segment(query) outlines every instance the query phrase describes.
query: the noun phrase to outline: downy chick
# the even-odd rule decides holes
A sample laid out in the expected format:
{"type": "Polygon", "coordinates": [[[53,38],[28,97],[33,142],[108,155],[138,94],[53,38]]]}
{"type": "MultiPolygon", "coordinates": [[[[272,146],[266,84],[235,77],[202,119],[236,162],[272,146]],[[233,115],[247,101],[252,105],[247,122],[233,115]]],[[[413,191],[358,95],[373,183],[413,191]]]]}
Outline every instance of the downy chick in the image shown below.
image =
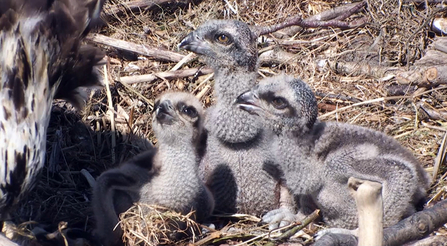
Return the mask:
{"type": "Polygon", "coordinates": [[[354,199],[350,195],[347,183],[349,177],[375,181],[381,183],[383,187],[384,226],[390,226],[415,212],[417,208],[422,208],[431,179],[411,153],[392,138],[380,132],[358,126],[334,122],[317,122],[317,104],[316,99],[310,88],[303,81],[284,75],[263,79],[257,86],[238,96],[237,104],[240,108],[245,110],[275,132],[274,147],[272,152],[276,157],[285,178],[287,185],[296,196],[311,198],[311,200],[300,199],[300,207],[305,208],[314,204],[321,210],[323,219],[328,226],[349,229],[355,229],[358,224],[357,212],[354,199]]]}
{"type": "Polygon", "coordinates": [[[202,124],[204,111],[200,102],[192,94],[181,92],[167,92],[155,101],[152,128],[158,140],[158,147],[143,153],[124,163],[120,167],[109,170],[99,176],[93,194],[93,208],[97,222],[96,231],[101,241],[107,246],[120,244],[120,239],[122,232],[119,226],[114,230],[119,220],[119,214],[130,208],[133,203],[138,202],[160,205],[185,214],[195,209],[197,221],[202,221],[211,214],[214,207],[212,196],[199,177],[198,170],[200,158],[203,154],[203,146],[206,136],[202,124]]]}
{"type": "Polygon", "coordinates": [[[239,94],[249,89],[255,85],[258,70],[256,40],[257,36],[246,23],[234,20],[212,20],[203,24],[184,38],[179,47],[199,54],[214,71],[214,90],[216,97],[216,105],[208,109],[205,126],[209,133],[208,137],[206,154],[201,164],[201,174],[215,197],[217,212],[236,213],[234,212],[254,214],[259,216],[282,205],[288,208],[293,208],[293,199],[282,185],[277,168],[273,164],[268,151],[271,147],[270,139],[271,131],[264,129],[261,123],[244,111],[235,106],[234,102],[239,94]]]}

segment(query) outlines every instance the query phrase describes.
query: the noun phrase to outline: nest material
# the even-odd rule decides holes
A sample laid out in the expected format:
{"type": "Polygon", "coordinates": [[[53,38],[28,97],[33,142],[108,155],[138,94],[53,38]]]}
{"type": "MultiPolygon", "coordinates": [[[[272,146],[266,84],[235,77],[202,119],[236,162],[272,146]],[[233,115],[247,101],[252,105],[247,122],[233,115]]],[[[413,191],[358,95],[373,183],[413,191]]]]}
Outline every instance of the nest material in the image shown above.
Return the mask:
{"type": "MultiPolygon", "coordinates": [[[[433,120],[421,114],[416,106],[419,101],[433,110],[445,111],[446,88],[442,85],[435,88],[428,88],[421,96],[376,100],[388,96],[387,86],[398,83],[394,79],[363,72],[360,61],[365,61],[370,65],[394,69],[410,67],[424,54],[427,47],[436,35],[430,29],[428,25],[432,17],[443,17],[444,12],[439,12],[440,5],[393,0],[369,1],[367,9],[349,18],[368,17],[368,24],[358,28],[343,30],[336,28],[308,28],[292,27],[264,36],[264,41],[259,47],[262,53],[269,50],[287,52],[291,59],[266,63],[260,67],[260,76],[268,76],[282,72],[301,78],[308,83],[318,96],[320,119],[353,123],[386,132],[412,151],[425,167],[430,171],[445,133],[445,120],[433,120]],[[321,61],[329,61],[339,64],[356,63],[359,67],[353,70],[339,70],[335,67],[320,67],[321,61]]],[[[119,77],[168,71],[177,63],[156,60],[104,46],[103,47],[110,59],[108,70],[111,98],[107,98],[105,89],[92,95],[83,112],[76,112],[70,105],[60,102],[55,103],[48,132],[47,145],[47,163],[35,188],[26,200],[22,201],[14,216],[16,225],[31,220],[50,227],[49,231],[57,230],[57,225],[62,221],[68,222],[68,227],[80,228],[88,232],[92,232],[94,221],[90,207],[91,188],[80,170],[86,169],[93,177],[144,150],[148,140],[155,142],[151,129],[151,104],[158,95],[168,89],[188,91],[200,96],[206,107],[213,103],[212,88],[213,82],[209,75],[170,79],[158,79],[149,83],[126,85],[119,82],[119,77]],[[109,99],[114,109],[109,109],[109,99]]],[[[292,15],[300,15],[305,18],[340,5],[341,1],[298,1],[285,0],[271,1],[261,0],[215,1],[207,0],[185,8],[170,8],[162,7],[136,12],[127,11],[120,15],[109,17],[107,24],[98,33],[111,37],[139,44],[144,44],[177,52],[177,45],[186,34],[209,19],[235,18],[253,25],[268,25],[279,23],[292,15]]],[[[438,200],[445,197],[444,173],[447,167],[442,163],[430,197],[438,200]]],[[[131,223],[129,217],[125,217],[128,232],[142,230],[142,222],[131,223]]],[[[200,67],[204,64],[199,59],[185,64],[182,68],[200,67]]],[[[129,233],[125,235],[127,242],[144,242],[139,237],[129,233]]],[[[124,0],[109,1],[105,7],[106,16],[112,5],[120,5],[124,0]]],[[[253,228],[253,222],[245,222],[245,228],[253,228]]],[[[146,236],[157,235],[147,231],[146,236]]],[[[154,237],[146,242],[156,242],[154,237]]]]}
{"type": "Polygon", "coordinates": [[[123,241],[129,245],[141,245],[148,246],[163,245],[182,244],[181,240],[189,237],[193,240],[200,235],[200,225],[195,222],[192,218],[195,215],[193,211],[185,215],[171,211],[161,206],[138,203],[125,212],[120,215],[120,225],[124,232],[123,237],[123,241]]]}

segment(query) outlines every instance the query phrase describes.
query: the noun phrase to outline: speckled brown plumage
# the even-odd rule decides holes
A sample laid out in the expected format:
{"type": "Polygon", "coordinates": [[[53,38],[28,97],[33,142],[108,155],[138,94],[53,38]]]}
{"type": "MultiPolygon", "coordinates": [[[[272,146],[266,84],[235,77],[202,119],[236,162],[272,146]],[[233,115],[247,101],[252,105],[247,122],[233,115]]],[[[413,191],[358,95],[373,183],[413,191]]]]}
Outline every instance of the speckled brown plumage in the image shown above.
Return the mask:
{"type": "Polygon", "coordinates": [[[3,60],[0,64],[0,194],[0,219],[4,218],[12,207],[33,185],[35,178],[44,163],[45,152],[46,134],[50,113],[53,98],[65,98],[78,107],[82,106],[84,98],[80,87],[98,85],[98,77],[93,67],[102,59],[102,52],[95,48],[81,45],[81,40],[99,19],[99,15],[104,1],[100,0],[87,1],[83,0],[35,0],[31,1],[19,0],[3,0],[0,7],[0,56],[3,60]]]}

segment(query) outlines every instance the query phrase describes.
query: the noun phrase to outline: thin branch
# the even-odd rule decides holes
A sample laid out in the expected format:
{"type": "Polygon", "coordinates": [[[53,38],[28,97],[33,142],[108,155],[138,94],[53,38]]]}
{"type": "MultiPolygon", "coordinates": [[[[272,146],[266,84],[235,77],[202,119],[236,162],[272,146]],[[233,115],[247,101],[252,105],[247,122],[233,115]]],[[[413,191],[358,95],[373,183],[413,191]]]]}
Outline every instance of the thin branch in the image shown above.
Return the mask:
{"type": "Polygon", "coordinates": [[[109,8],[104,11],[105,17],[119,16],[128,11],[135,13],[156,7],[159,7],[168,4],[172,7],[175,6],[181,6],[179,5],[185,6],[192,2],[189,0],[175,0],[177,1],[169,0],[136,0],[132,1],[126,2],[123,1],[119,4],[113,5],[109,8]]]}
{"type": "Polygon", "coordinates": [[[209,74],[213,72],[211,68],[190,68],[192,69],[188,69],[172,71],[161,72],[152,74],[141,75],[129,76],[125,76],[120,78],[120,82],[128,84],[138,83],[145,82],[151,82],[159,78],[171,80],[170,79],[182,78],[184,77],[195,76],[199,76],[209,74]]]}
{"type": "Polygon", "coordinates": [[[86,41],[87,40],[100,44],[112,47],[121,50],[123,50],[154,58],[154,59],[159,60],[174,62],[180,62],[185,56],[179,53],[174,52],[153,47],[141,44],[136,44],[134,43],[108,37],[104,35],[98,34],[91,34],[86,37],[86,41]]]}
{"type": "Polygon", "coordinates": [[[326,11],[314,16],[304,19],[299,16],[295,16],[288,19],[282,23],[274,25],[261,27],[252,27],[252,31],[259,36],[274,32],[287,27],[294,26],[299,26],[307,28],[324,27],[329,27],[350,28],[357,27],[362,25],[366,23],[366,19],[364,18],[351,22],[347,22],[341,21],[362,9],[366,4],[366,2],[360,2],[360,3],[344,5],[326,11]]]}

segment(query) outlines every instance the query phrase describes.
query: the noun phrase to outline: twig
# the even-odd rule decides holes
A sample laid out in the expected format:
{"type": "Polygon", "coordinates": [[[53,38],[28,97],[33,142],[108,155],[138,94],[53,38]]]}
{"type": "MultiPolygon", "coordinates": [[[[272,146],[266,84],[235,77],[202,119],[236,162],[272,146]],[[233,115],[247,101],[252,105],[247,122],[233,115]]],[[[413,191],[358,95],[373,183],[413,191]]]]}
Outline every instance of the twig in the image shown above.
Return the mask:
{"type": "Polygon", "coordinates": [[[444,135],[443,139],[439,148],[437,155],[435,159],[435,163],[433,168],[433,172],[432,176],[433,180],[435,180],[438,173],[441,165],[444,161],[446,153],[446,148],[447,132],[445,132],[444,135]]]}
{"type": "Polygon", "coordinates": [[[180,70],[174,71],[170,71],[162,72],[151,74],[141,75],[129,76],[125,76],[120,78],[120,82],[127,84],[131,84],[145,82],[151,82],[159,78],[168,79],[173,79],[186,77],[193,76],[199,76],[208,74],[212,73],[212,69],[210,68],[191,68],[189,69],[180,70]]]}
{"type": "Polygon", "coordinates": [[[443,111],[438,111],[438,110],[423,102],[418,102],[417,105],[417,107],[427,115],[430,119],[435,120],[441,120],[446,121],[447,119],[447,112],[443,111]]]}
{"type": "Polygon", "coordinates": [[[347,96],[339,94],[330,94],[322,92],[316,91],[315,94],[317,97],[321,97],[323,99],[334,99],[343,103],[351,102],[356,103],[358,103],[362,101],[358,99],[350,96],[347,96]]]}
{"type": "Polygon", "coordinates": [[[311,17],[303,19],[299,16],[295,16],[288,19],[282,23],[274,25],[261,27],[252,27],[253,32],[259,36],[274,32],[287,27],[294,26],[299,26],[307,28],[324,27],[330,27],[351,28],[360,26],[366,23],[366,18],[361,18],[360,20],[354,21],[350,23],[341,21],[342,20],[357,12],[366,5],[366,2],[362,2],[348,5],[349,6],[340,6],[336,8],[332,9],[311,17]]]}
{"type": "Polygon", "coordinates": [[[170,71],[175,71],[179,69],[181,67],[186,63],[187,63],[196,58],[197,58],[197,55],[191,52],[189,54],[182,58],[183,59],[179,61],[170,71]]]}
{"type": "MultiPolygon", "coordinates": [[[[420,239],[428,235],[447,222],[447,200],[443,200],[432,207],[416,213],[393,226],[384,229],[383,233],[383,245],[395,246],[400,245],[404,245],[405,243],[420,239]]],[[[354,235],[340,234],[332,234],[330,233],[325,235],[314,244],[315,246],[334,245],[357,246],[357,242],[353,236],[354,235]]]]}
{"type": "Polygon", "coordinates": [[[123,1],[119,4],[114,5],[112,6],[108,9],[104,13],[106,17],[112,17],[110,16],[120,15],[126,12],[126,11],[130,11],[134,13],[140,12],[141,10],[150,9],[156,7],[158,7],[165,4],[170,4],[171,7],[174,6],[181,4],[184,5],[188,4],[192,1],[188,0],[182,0],[184,1],[176,0],[177,1],[169,0],[135,0],[133,1],[125,2],[123,1]]]}
{"type": "Polygon", "coordinates": [[[214,74],[215,73],[212,73],[206,77],[192,92],[193,93],[197,92],[199,88],[207,82],[212,78],[213,78],[214,74]]]}
{"type": "Polygon", "coordinates": [[[419,241],[413,244],[408,245],[410,246],[426,246],[443,245],[447,245],[447,236],[445,235],[434,235],[436,236],[429,237],[419,241]]]}
{"type": "Polygon", "coordinates": [[[193,244],[195,246],[206,245],[211,241],[215,239],[220,237],[221,236],[221,232],[220,231],[217,231],[213,232],[209,234],[204,238],[198,241],[193,244]]]}
{"type": "Polygon", "coordinates": [[[403,220],[397,224],[384,230],[384,245],[402,245],[407,242],[419,239],[429,234],[447,222],[447,200],[443,200],[432,207],[419,212],[403,220]]]}
{"type": "Polygon", "coordinates": [[[180,62],[185,56],[181,54],[174,52],[166,50],[162,50],[155,47],[151,47],[146,45],[129,42],[122,40],[111,38],[104,35],[98,34],[89,34],[86,38],[86,40],[112,47],[121,50],[123,50],[143,55],[159,60],[174,62],[180,62]]]}
{"type": "Polygon", "coordinates": [[[211,86],[210,85],[206,85],[196,96],[197,98],[201,99],[211,90],[211,86]]]}
{"type": "Polygon", "coordinates": [[[103,65],[104,71],[104,82],[106,86],[106,91],[108,103],[109,111],[108,109],[108,114],[110,114],[111,125],[112,137],[112,147],[111,151],[112,163],[115,163],[115,158],[116,158],[115,154],[116,140],[116,128],[115,124],[113,108],[113,104],[112,97],[109,84],[109,78],[107,69],[107,65],[103,65]]]}
{"type": "Polygon", "coordinates": [[[319,217],[319,213],[320,211],[321,210],[317,209],[316,210],[306,217],[300,224],[285,232],[277,238],[275,240],[277,243],[278,241],[282,242],[288,239],[294,235],[312,222],[319,217]]]}
{"type": "Polygon", "coordinates": [[[403,99],[407,98],[412,98],[415,96],[393,96],[391,97],[386,97],[378,98],[370,100],[357,103],[340,108],[339,108],[336,110],[332,111],[320,116],[319,118],[324,118],[342,111],[358,106],[376,103],[381,102],[388,100],[403,99]]]}
{"type": "Polygon", "coordinates": [[[128,84],[125,83],[121,83],[125,88],[135,94],[141,98],[147,103],[149,104],[150,108],[151,111],[153,107],[153,101],[150,100],[146,97],[137,91],[128,84]]]}

